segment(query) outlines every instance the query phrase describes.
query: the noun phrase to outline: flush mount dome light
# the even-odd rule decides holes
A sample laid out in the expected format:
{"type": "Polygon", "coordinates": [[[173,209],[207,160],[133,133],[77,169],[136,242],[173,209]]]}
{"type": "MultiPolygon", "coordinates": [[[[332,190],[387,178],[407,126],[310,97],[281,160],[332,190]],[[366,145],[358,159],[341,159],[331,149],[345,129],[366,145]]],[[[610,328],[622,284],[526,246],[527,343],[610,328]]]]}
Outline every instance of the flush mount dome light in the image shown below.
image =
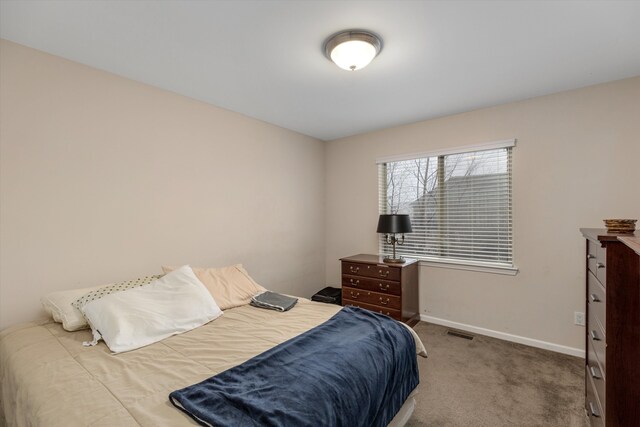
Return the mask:
{"type": "Polygon", "coordinates": [[[370,63],[380,52],[382,48],[382,41],[378,36],[370,32],[361,30],[350,30],[337,33],[328,38],[324,45],[325,56],[331,60],[339,67],[346,70],[354,71],[362,69],[370,63]]]}

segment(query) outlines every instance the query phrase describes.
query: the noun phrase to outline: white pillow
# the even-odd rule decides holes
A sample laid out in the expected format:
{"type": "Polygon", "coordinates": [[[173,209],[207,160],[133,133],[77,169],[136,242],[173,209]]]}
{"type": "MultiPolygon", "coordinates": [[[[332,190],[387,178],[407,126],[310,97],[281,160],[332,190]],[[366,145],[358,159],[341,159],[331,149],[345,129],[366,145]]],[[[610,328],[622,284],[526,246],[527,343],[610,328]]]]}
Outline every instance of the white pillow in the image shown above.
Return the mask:
{"type": "Polygon", "coordinates": [[[77,299],[89,292],[100,288],[101,286],[96,287],[53,292],[41,298],[41,302],[44,309],[55,321],[62,324],[64,329],[68,331],[74,331],[88,327],[87,323],[81,312],[71,304],[77,299]]]}
{"type": "Polygon", "coordinates": [[[145,285],[150,283],[162,277],[162,275],[154,275],[152,276],[146,276],[135,279],[104,286],[90,291],[72,302],[72,306],[81,311],[82,311],[82,307],[91,301],[102,298],[107,295],[145,285]]]}
{"type": "Polygon", "coordinates": [[[132,280],[108,285],[102,285],[94,287],[68,290],[58,291],[50,293],[41,298],[41,303],[46,313],[50,315],[56,323],[62,323],[63,328],[68,331],[75,331],[89,327],[85,318],[80,310],[80,306],[85,304],[83,300],[81,304],[78,303],[85,297],[92,297],[91,295],[104,290],[105,292],[111,288],[118,290],[119,287],[135,287],[138,282],[146,281],[147,283],[162,276],[148,276],[132,280]]]}
{"type": "Polygon", "coordinates": [[[117,353],[131,350],[151,344],[173,335],[183,333],[205,324],[221,316],[222,312],[207,289],[197,278],[190,266],[184,266],[149,284],[109,295],[84,305],[83,311],[94,333],[94,345],[101,337],[112,352],[117,353]]]}

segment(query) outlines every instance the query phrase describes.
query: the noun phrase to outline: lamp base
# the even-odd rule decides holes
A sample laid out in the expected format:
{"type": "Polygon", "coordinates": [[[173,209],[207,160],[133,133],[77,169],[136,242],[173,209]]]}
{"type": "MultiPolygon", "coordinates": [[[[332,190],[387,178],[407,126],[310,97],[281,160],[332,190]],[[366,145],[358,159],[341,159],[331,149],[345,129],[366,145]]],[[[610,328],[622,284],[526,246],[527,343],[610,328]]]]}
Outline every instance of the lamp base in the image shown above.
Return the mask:
{"type": "Polygon", "coordinates": [[[398,258],[384,257],[382,262],[389,263],[402,264],[406,262],[406,260],[402,257],[398,258]]]}

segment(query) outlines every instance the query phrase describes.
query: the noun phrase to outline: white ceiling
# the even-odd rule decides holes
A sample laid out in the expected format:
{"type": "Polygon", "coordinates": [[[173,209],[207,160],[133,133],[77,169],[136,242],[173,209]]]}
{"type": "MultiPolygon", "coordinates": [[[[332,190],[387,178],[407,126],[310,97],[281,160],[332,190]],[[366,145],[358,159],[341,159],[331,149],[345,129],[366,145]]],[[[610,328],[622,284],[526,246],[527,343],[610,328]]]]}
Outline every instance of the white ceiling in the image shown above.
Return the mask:
{"type": "Polygon", "coordinates": [[[640,74],[640,1],[270,1],[266,0],[222,1],[165,0],[94,1],[60,0],[25,1],[0,0],[0,37],[251,116],[283,127],[326,140],[551,93],[640,74]],[[385,44],[381,53],[366,69],[354,72],[343,71],[323,57],[322,44],[326,37],[337,31],[352,28],[368,29],[381,35],[385,44]]]}

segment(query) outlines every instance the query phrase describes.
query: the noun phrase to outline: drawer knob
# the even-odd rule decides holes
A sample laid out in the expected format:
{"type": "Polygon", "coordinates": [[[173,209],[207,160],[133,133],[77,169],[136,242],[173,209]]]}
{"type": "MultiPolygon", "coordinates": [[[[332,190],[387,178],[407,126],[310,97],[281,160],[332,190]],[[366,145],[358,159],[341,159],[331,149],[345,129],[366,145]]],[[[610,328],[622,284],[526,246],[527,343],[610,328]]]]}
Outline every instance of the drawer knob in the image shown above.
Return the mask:
{"type": "Polygon", "coordinates": [[[359,285],[360,281],[359,279],[354,281],[353,279],[350,279],[350,283],[355,287],[355,286],[359,285]]]}
{"type": "Polygon", "coordinates": [[[386,286],[381,283],[379,283],[379,286],[380,290],[387,291],[389,291],[389,286],[390,288],[389,284],[386,284],[386,286]]]}
{"type": "Polygon", "coordinates": [[[387,311],[386,313],[384,312],[382,311],[384,310],[380,310],[379,312],[380,314],[384,314],[388,316],[390,316],[390,312],[387,311]]]}
{"type": "Polygon", "coordinates": [[[600,379],[602,378],[600,370],[596,367],[592,366],[590,366],[590,370],[591,374],[594,379],[600,379]]]}
{"type": "Polygon", "coordinates": [[[590,333],[591,337],[594,341],[600,341],[600,337],[598,336],[596,331],[594,330],[593,329],[590,333]]]}
{"type": "Polygon", "coordinates": [[[588,254],[587,256],[587,260],[594,259],[596,258],[595,255],[591,254],[588,254]]]}
{"type": "Polygon", "coordinates": [[[389,270],[384,270],[384,272],[381,268],[379,271],[380,276],[387,277],[389,274],[389,270]]]}
{"type": "Polygon", "coordinates": [[[359,267],[350,266],[349,269],[350,267],[350,272],[355,273],[357,273],[359,271],[359,267]]]}
{"type": "Polygon", "coordinates": [[[605,265],[602,263],[598,262],[596,265],[596,266],[598,269],[605,268],[605,265]]]}
{"type": "Polygon", "coordinates": [[[354,291],[353,293],[352,291],[350,292],[351,298],[356,299],[358,299],[358,296],[361,294],[358,292],[357,291],[354,295],[354,291]]]}
{"type": "Polygon", "coordinates": [[[599,418],[600,416],[600,414],[593,403],[594,402],[589,402],[589,406],[591,414],[591,416],[599,418]]]}
{"type": "Polygon", "coordinates": [[[386,302],[384,299],[383,301],[383,297],[380,297],[379,300],[380,304],[385,305],[389,305],[387,304],[391,301],[390,300],[389,298],[386,298],[386,302]]]}
{"type": "Polygon", "coordinates": [[[590,298],[592,302],[601,302],[601,301],[597,295],[597,294],[594,293],[590,295],[590,298]]]}

